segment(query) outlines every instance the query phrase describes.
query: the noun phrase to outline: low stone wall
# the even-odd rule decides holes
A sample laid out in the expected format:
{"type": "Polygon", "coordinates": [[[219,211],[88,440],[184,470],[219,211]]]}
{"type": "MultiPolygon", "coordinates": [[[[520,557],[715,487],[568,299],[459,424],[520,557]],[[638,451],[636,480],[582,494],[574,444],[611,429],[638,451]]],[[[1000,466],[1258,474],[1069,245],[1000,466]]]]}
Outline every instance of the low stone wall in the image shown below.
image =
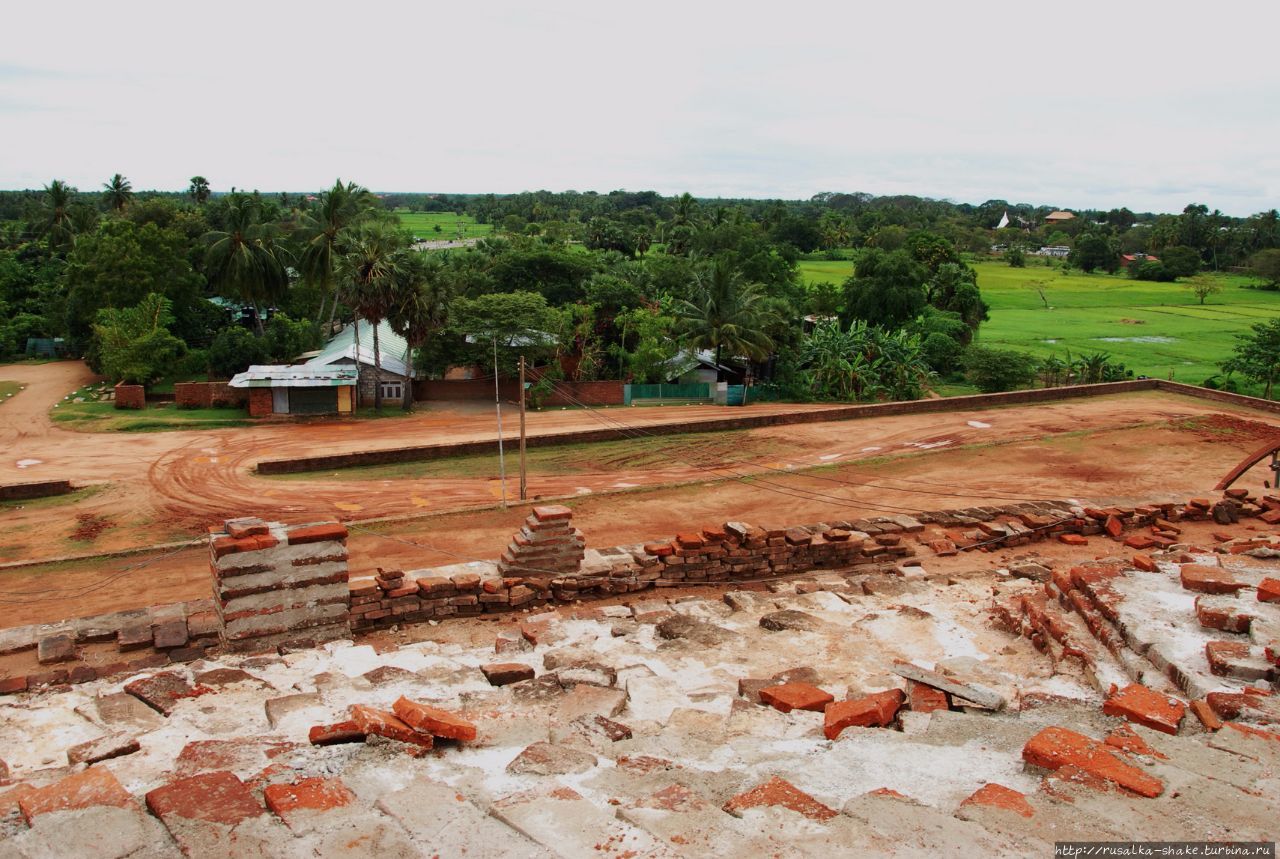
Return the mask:
{"type": "Polygon", "coordinates": [[[0,485],[0,501],[32,499],[67,494],[75,490],[69,480],[51,480],[49,481],[31,482],[0,485]]]}
{"type": "Polygon", "coordinates": [[[224,644],[232,650],[262,650],[286,641],[316,642],[349,636],[348,609],[347,528],[337,523],[326,523],[288,527],[254,518],[227,520],[223,529],[211,532],[210,549],[215,599],[224,644]]]}
{"type": "Polygon", "coordinates": [[[146,398],[145,388],[140,385],[128,385],[122,383],[115,385],[113,402],[116,409],[127,409],[140,410],[145,408],[146,398]]]}
{"type": "Polygon", "coordinates": [[[226,381],[175,382],[174,389],[174,399],[178,408],[236,407],[245,405],[249,398],[248,389],[231,388],[226,381]]]}

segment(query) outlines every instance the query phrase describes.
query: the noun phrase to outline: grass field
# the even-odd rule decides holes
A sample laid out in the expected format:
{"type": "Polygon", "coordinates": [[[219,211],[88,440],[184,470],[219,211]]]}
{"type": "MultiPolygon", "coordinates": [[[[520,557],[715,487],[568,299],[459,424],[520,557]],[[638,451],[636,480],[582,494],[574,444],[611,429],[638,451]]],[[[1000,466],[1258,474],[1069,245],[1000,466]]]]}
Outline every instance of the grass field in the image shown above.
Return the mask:
{"type": "Polygon", "coordinates": [[[460,216],[451,212],[421,213],[400,210],[397,214],[402,225],[412,231],[419,240],[452,240],[460,238],[481,238],[492,234],[492,225],[478,223],[469,215],[460,216]],[[436,225],[440,227],[439,233],[435,229],[436,225]]]}
{"type": "MultiPolygon", "coordinates": [[[[1236,335],[1247,332],[1251,325],[1280,316],[1280,293],[1246,288],[1251,279],[1232,275],[1219,276],[1223,288],[1202,306],[1182,283],[1165,284],[1131,280],[1125,275],[1087,274],[1035,266],[1019,270],[997,262],[975,263],[981,293],[991,308],[990,318],[980,329],[979,340],[983,345],[1021,350],[1042,357],[1106,352],[1138,374],[1196,384],[1219,372],[1217,365],[1231,355],[1236,335]],[[1045,307],[1032,283],[1040,281],[1050,308],[1045,307]]],[[[852,272],[852,262],[802,261],[799,267],[804,281],[842,283],[852,272]]]]}
{"type": "Polygon", "coordinates": [[[24,385],[12,381],[0,380],[0,405],[1,405],[24,388],[24,385]]]}

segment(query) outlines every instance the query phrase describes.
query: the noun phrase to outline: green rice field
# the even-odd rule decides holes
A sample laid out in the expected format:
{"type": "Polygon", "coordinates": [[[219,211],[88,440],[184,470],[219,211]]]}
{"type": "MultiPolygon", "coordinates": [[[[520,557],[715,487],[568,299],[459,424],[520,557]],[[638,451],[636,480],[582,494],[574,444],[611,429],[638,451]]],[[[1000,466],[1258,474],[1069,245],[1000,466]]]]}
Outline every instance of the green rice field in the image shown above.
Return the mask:
{"type": "Polygon", "coordinates": [[[492,234],[492,225],[477,223],[471,215],[460,216],[452,212],[440,212],[424,213],[399,210],[397,214],[402,225],[412,231],[419,240],[455,240],[461,238],[481,238],[492,234]],[[435,226],[440,226],[440,232],[436,231],[435,226]]]}
{"type": "MultiPolygon", "coordinates": [[[[1106,352],[1138,374],[1196,384],[1219,372],[1218,364],[1230,356],[1237,335],[1248,331],[1251,325],[1280,316],[1280,293],[1247,288],[1251,278],[1235,275],[1218,275],[1223,291],[1208,297],[1203,307],[1184,284],[1135,281],[1124,275],[1086,274],[1033,265],[1020,270],[998,262],[979,262],[974,265],[983,297],[990,306],[990,318],[980,329],[979,340],[983,345],[1021,350],[1040,356],[1106,352]],[[1048,309],[1037,291],[1036,283],[1042,288],[1048,309]]],[[[851,261],[802,261],[799,265],[804,281],[842,283],[852,272],[851,261]]]]}

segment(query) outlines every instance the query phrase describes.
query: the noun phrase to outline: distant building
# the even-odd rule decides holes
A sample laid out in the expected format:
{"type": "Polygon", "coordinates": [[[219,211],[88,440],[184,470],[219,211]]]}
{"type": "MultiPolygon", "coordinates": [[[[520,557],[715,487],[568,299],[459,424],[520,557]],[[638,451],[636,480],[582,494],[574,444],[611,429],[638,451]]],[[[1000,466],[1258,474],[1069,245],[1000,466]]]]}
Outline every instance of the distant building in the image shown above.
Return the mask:
{"type": "Polygon", "coordinates": [[[263,417],[274,414],[313,415],[328,414],[350,414],[354,408],[354,393],[357,380],[355,367],[311,367],[304,365],[253,365],[244,372],[235,375],[229,383],[230,387],[249,389],[249,412],[251,417],[263,417]]]}
{"type": "Polygon", "coordinates": [[[1142,253],[1136,253],[1132,254],[1122,254],[1120,260],[1119,267],[1128,267],[1131,263],[1140,262],[1159,262],[1158,257],[1142,253]]]}
{"type": "Polygon", "coordinates": [[[1059,258],[1065,258],[1070,254],[1071,248],[1067,246],[1043,246],[1037,250],[1032,252],[1032,255],[1059,258]]]}
{"type": "Polygon", "coordinates": [[[1052,212],[1045,216],[1045,223],[1052,225],[1060,224],[1074,219],[1075,215],[1068,211],[1059,211],[1052,212]]]}
{"type": "Polygon", "coordinates": [[[410,382],[414,375],[407,341],[393,331],[389,323],[384,320],[377,325],[380,370],[375,372],[374,357],[373,328],[367,322],[359,321],[348,325],[330,339],[319,353],[308,357],[303,366],[316,368],[327,367],[335,368],[359,366],[358,405],[373,405],[376,385],[381,384],[383,400],[402,400],[404,396],[404,385],[410,382]]]}

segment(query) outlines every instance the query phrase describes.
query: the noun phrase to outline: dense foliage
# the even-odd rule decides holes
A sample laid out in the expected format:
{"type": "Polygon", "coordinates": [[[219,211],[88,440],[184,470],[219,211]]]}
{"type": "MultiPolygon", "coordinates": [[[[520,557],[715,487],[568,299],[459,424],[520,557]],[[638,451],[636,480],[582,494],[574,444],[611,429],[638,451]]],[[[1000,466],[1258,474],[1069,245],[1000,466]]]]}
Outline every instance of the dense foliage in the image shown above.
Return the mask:
{"type": "MultiPolygon", "coordinates": [[[[1069,220],[1045,220],[1052,208],[992,200],[977,206],[905,196],[824,193],[807,200],[703,200],[641,192],[474,195],[375,194],[349,181],[314,194],[214,193],[202,175],[178,194],[140,191],[118,173],[96,190],[81,192],[56,179],[38,191],[0,192],[0,359],[20,356],[32,341],[57,339],[109,376],[148,382],[185,373],[224,378],[254,363],[290,361],[351,320],[386,321],[409,342],[418,367],[432,375],[458,365],[492,366],[496,346],[500,372],[511,372],[519,354],[542,366],[544,388],[556,379],[624,378],[642,382],[672,381],[701,362],[724,378],[768,382],[792,396],[862,400],[921,396],[933,380],[967,378],[983,390],[1101,380],[1125,373],[1054,359],[1042,363],[974,345],[987,312],[971,261],[998,248],[1013,267],[1045,244],[1070,248],[1064,264],[1088,271],[1127,268],[1131,278],[1184,282],[1202,302],[1215,287],[1196,273],[1234,267],[1256,274],[1264,287],[1280,287],[1280,217],[1275,210],[1237,219],[1195,204],[1176,215],[1135,214],[1126,209],[1078,212],[1069,220]],[[426,252],[400,224],[395,211],[455,213],[494,227],[475,247],[426,252]],[[850,260],[845,282],[804,285],[795,266],[803,255],[850,260]],[[126,349],[130,336],[151,346],[126,349]]],[[[1253,373],[1258,362],[1241,358],[1231,369],[1253,373]]]]}

